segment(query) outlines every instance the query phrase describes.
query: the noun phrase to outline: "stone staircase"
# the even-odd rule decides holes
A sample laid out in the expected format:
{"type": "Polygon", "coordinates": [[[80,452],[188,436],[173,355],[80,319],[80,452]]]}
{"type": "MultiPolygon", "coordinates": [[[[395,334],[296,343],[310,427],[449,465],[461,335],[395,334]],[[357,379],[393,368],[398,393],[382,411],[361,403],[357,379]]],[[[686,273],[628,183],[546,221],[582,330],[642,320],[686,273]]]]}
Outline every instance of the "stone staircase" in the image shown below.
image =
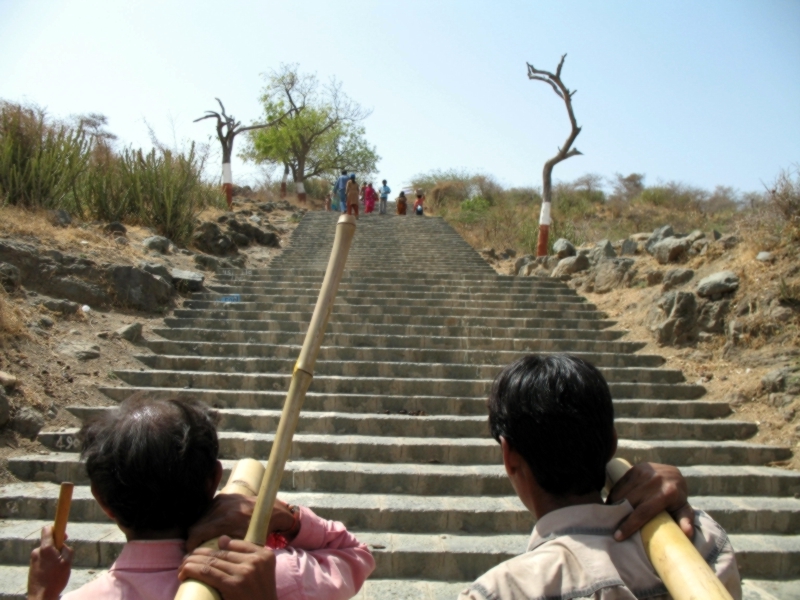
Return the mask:
{"type": "MultiPolygon", "coordinates": [[[[378,567],[359,599],[454,599],[464,584],[498,563],[524,550],[533,522],[505,478],[498,445],[488,437],[484,403],[491,381],[502,366],[527,352],[570,352],[595,363],[609,380],[617,415],[620,455],[632,461],[649,460],[678,464],[689,482],[693,505],[707,511],[728,530],[751,598],[795,598],[800,571],[800,473],[764,466],[790,457],[790,450],[745,442],[756,430],[755,424],[722,419],[731,412],[726,404],[703,399],[703,387],[685,382],[682,372],[665,369],[660,356],[637,354],[644,344],[626,339],[602,313],[558,280],[499,276],[442,219],[369,215],[362,216],[286,469],[282,498],[308,507],[325,517],[343,521],[373,548],[378,567]]],[[[205,291],[186,300],[147,344],[155,354],[139,356],[146,369],[116,372],[123,385],[101,390],[117,402],[138,389],[187,393],[219,408],[221,451],[226,470],[240,457],[267,458],[292,370],[309,321],[333,241],[336,213],[308,213],[299,224],[288,248],[266,269],[223,272],[205,291]]],[[[54,515],[58,481],[71,480],[77,484],[68,533],[76,552],[72,588],[90,579],[113,561],[125,540],[92,500],[78,456],[74,430],[40,433],[40,440],[54,452],[11,459],[8,467],[23,482],[0,489],[0,598],[22,598],[28,558],[42,527],[54,515]]],[[[82,418],[104,408],[73,407],[72,412],[82,418]]]]}

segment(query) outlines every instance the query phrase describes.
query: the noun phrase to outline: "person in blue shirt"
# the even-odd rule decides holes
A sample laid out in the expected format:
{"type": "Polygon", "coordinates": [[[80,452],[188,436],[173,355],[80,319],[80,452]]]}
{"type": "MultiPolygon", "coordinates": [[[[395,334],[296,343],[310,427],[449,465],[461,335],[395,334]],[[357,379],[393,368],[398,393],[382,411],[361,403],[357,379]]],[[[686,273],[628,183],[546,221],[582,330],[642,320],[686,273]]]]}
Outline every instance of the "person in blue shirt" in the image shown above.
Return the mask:
{"type": "Polygon", "coordinates": [[[388,197],[391,192],[391,190],[387,184],[387,180],[382,180],[382,186],[378,189],[379,197],[379,214],[386,214],[387,210],[387,205],[388,197]]]}
{"type": "Polygon", "coordinates": [[[346,204],[346,188],[349,178],[347,170],[342,170],[342,174],[338,179],[335,185],[334,190],[338,194],[339,200],[339,208],[341,209],[342,213],[346,213],[347,209],[346,204]]]}

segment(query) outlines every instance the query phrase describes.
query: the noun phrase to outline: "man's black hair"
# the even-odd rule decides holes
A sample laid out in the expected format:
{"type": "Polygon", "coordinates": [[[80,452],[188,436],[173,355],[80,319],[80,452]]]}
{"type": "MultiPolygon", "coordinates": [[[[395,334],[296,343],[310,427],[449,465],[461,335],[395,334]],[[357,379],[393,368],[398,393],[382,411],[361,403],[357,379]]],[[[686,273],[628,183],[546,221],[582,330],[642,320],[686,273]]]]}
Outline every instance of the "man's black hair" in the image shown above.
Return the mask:
{"type": "Polygon", "coordinates": [[[488,403],[490,431],[495,440],[506,439],[509,445],[523,457],[540,486],[553,495],[584,494],[603,489],[605,481],[605,466],[614,447],[614,416],[612,400],[607,383],[597,368],[582,359],[566,355],[529,355],[505,367],[494,381],[488,403]]]}
{"type": "Polygon", "coordinates": [[[343,175],[347,175],[348,174],[347,170],[342,170],[341,174],[343,175]]]}
{"type": "Polygon", "coordinates": [[[99,417],[89,421],[81,428],[82,457],[86,462],[86,469],[94,490],[100,499],[112,512],[120,525],[136,532],[153,532],[179,528],[185,532],[208,509],[214,492],[209,487],[213,483],[219,447],[214,418],[206,406],[198,402],[181,398],[155,399],[138,394],[121,403],[117,409],[106,411],[99,417]]]}
{"type": "Polygon", "coordinates": [[[382,184],[385,185],[387,184],[387,180],[382,180],[382,184]]]}

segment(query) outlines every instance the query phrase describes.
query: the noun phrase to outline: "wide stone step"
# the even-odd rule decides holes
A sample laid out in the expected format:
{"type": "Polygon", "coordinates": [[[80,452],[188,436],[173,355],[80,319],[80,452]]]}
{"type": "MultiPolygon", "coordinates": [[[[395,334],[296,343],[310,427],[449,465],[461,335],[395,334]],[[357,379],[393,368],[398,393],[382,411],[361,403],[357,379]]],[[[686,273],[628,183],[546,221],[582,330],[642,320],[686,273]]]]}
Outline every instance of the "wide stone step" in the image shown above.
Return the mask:
{"type": "MultiPolygon", "coordinates": [[[[460,398],[424,396],[353,394],[331,394],[308,392],[304,404],[303,411],[327,411],[353,413],[407,414],[419,411],[432,415],[478,415],[486,419],[486,397],[460,398]]],[[[147,392],[163,395],[179,395],[189,397],[219,408],[281,409],[287,396],[285,391],[260,391],[185,389],[134,386],[128,387],[103,387],[98,390],[119,403],[134,393],[147,392]]],[[[732,412],[726,403],[710,401],[683,401],[628,399],[617,399],[613,402],[617,417],[709,419],[727,416],[732,412]]]]}
{"type": "MultiPolygon", "coordinates": [[[[368,323],[372,325],[441,327],[496,328],[500,327],[514,330],[531,328],[536,329],[548,328],[569,329],[605,329],[616,324],[615,321],[597,318],[563,318],[559,317],[537,318],[463,317],[444,315],[425,315],[413,314],[407,315],[373,314],[340,312],[332,316],[330,323],[350,327],[368,323]]],[[[235,323],[229,328],[234,329],[241,328],[240,323],[248,323],[257,328],[264,328],[260,323],[271,322],[299,322],[307,325],[310,321],[312,312],[266,312],[219,310],[176,310],[173,317],[183,322],[191,322],[197,327],[205,327],[207,323],[235,323]]]]}
{"type": "MultiPolygon", "coordinates": [[[[540,336],[535,339],[523,339],[499,337],[495,338],[487,337],[472,338],[468,337],[378,335],[366,334],[332,333],[326,334],[326,343],[332,346],[342,346],[368,348],[402,348],[495,350],[525,352],[580,352],[633,353],[646,345],[640,342],[608,340],[580,337],[586,334],[580,331],[539,330],[540,336]]],[[[214,329],[176,328],[153,328],[153,333],[169,340],[206,342],[301,345],[306,332],[291,332],[233,331],[214,329]]],[[[606,335],[614,332],[602,332],[606,335]]]]}
{"type": "MultiPolygon", "coordinates": [[[[332,359],[333,360],[317,360],[314,377],[325,376],[352,377],[409,378],[473,380],[493,380],[503,368],[497,365],[409,362],[348,361],[332,359]]],[[[160,355],[136,355],[138,360],[153,369],[172,371],[193,371],[247,374],[291,374],[296,360],[287,358],[233,359],[210,357],[160,355]]],[[[600,367],[607,382],[681,383],[685,381],[682,372],[678,370],[641,367],[600,367]]]]}
{"type": "MultiPolygon", "coordinates": [[[[512,316],[508,316],[480,311],[470,314],[454,315],[449,311],[439,310],[434,306],[416,310],[406,307],[385,307],[378,305],[361,308],[357,315],[343,310],[332,314],[332,321],[346,323],[367,321],[386,324],[401,323],[424,325],[446,325],[461,324],[473,326],[511,326],[526,327],[542,321],[550,323],[561,321],[603,322],[607,327],[616,323],[604,318],[601,313],[594,311],[582,311],[531,310],[512,316]]],[[[242,303],[229,303],[221,306],[218,304],[204,308],[186,308],[174,310],[173,316],[179,318],[231,319],[244,320],[264,320],[301,321],[309,323],[314,308],[308,304],[302,311],[295,307],[285,311],[272,308],[260,311],[242,310],[242,303]]]]}
{"type": "MultiPolygon", "coordinates": [[[[424,395],[463,397],[487,396],[491,386],[491,380],[470,380],[379,377],[351,377],[316,375],[310,388],[316,392],[361,394],[424,395]]],[[[118,378],[132,386],[185,388],[257,390],[287,390],[291,375],[270,373],[250,374],[185,371],[137,371],[121,370],[114,373],[118,378]]],[[[675,383],[633,383],[612,381],[609,385],[612,397],[622,398],[675,399],[696,399],[705,393],[704,387],[698,385],[675,383]]],[[[611,378],[624,376],[623,370],[603,370],[611,378]]]]}
{"type": "MultiPolygon", "coordinates": [[[[442,363],[468,365],[489,365],[506,366],[523,355],[518,352],[482,350],[461,350],[406,348],[367,348],[332,346],[322,346],[318,355],[318,360],[395,362],[416,363],[442,363]]],[[[153,339],[147,341],[147,346],[154,352],[161,355],[209,357],[224,360],[237,361],[236,370],[252,370],[246,363],[263,359],[296,358],[299,354],[300,346],[294,345],[209,343],[196,341],[180,341],[153,339]]],[[[658,355],[588,352],[569,352],[574,356],[584,359],[598,367],[609,367],[628,368],[639,367],[658,368],[666,362],[664,358],[658,355]]]]}
{"type": "MultiPolygon", "coordinates": [[[[493,281],[489,279],[476,281],[466,281],[408,280],[402,281],[389,277],[382,279],[355,278],[351,277],[342,277],[339,290],[343,292],[370,292],[433,293],[496,294],[500,292],[523,295],[535,293],[575,296],[578,292],[565,285],[541,285],[536,281],[542,279],[536,277],[518,278],[508,281],[493,281]]],[[[212,285],[223,285],[228,286],[245,285],[269,289],[296,290],[318,289],[322,283],[323,277],[310,279],[264,277],[243,276],[216,276],[212,285]]]]}
{"type": "MultiPolygon", "coordinates": [[[[528,534],[495,534],[491,535],[400,533],[365,532],[358,532],[359,539],[370,547],[376,562],[375,578],[401,578],[463,581],[476,578],[492,567],[524,551],[528,538],[528,534]]],[[[737,555],[740,572],[743,576],[789,577],[800,575],[800,536],[731,534],[730,538],[737,555]]],[[[73,522],[68,527],[69,543],[75,549],[73,565],[84,568],[106,568],[117,558],[125,542],[125,537],[115,525],[108,523],[87,523],[73,522]]],[[[9,520],[0,523],[0,561],[5,564],[27,564],[31,550],[38,545],[41,529],[49,520],[9,520]]]]}
{"type": "MultiPolygon", "coordinates": [[[[367,321],[344,323],[333,320],[327,326],[326,333],[333,335],[341,333],[357,335],[428,336],[443,337],[482,337],[498,338],[503,337],[503,332],[517,339],[524,339],[561,336],[567,337],[572,335],[580,339],[593,339],[608,341],[620,338],[625,333],[618,331],[597,328],[598,323],[602,326],[603,322],[587,321],[588,327],[581,327],[579,321],[568,322],[556,329],[543,319],[537,327],[522,328],[451,325],[434,326],[406,324],[377,324],[367,321]]],[[[269,331],[306,333],[308,327],[308,322],[269,320],[256,321],[244,320],[195,319],[165,318],[164,323],[169,327],[179,329],[212,329],[230,331],[269,331]]]]}
{"type": "MultiPolygon", "coordinates": [[[[438,274],[410,273],[394,273],[383,276],[379,273],[346,270],[342,277],[341,285],[353,287],[392,286],[418,286],[437,291],[462,288],[496,290],[527,291],[536,289],[571,290],[561,280],[537,277],[488,276],[484,274],[470,278],[465,276],[443,277],[438,274]]],[[[309,275],[297,275],[294,270],[281,270],[276,268],[267,270],[259,269],[222,270],[215,273],[215,280],[220,283],[227,284],[242,282],[262,284],[266,287],[283,284],[314,288],[320,286],[324,278],[324,271],[321,270],[309,275]]]]}
{"type": "MultiPolygon", "coordinates": [[[[502,287],[488,282],[482,285],[439,285],[384,283],[377,283],[343,282],[338,289],[338,293],[344,296],[369,294],[374,297],[395,296],[409,297],[434,295],[449,298],[465,297],[477,300],[481,298],[494,299],[516,299],[525,300],[539,297],[556,302],[561,297],[580,297],[573,289],[565,287],[530,287],[526,289],[520,286],[510,286],[502,287]]],[[[301,282],[275,282],[241,279],[215,280],[207,285],[207,289],[224,293],[261,293],[265,291],[279,295],[305,295],[313,292],[321,287],[321,283],[301,282]]]]}
{"type": "MultiPolygon", "coordinates": [[[[362,494],[366,493],[409,494],[420,496],[507,496],[515,494],[502,465],[392,464],[292,460],[287,462],[281,489],[287,491],[299,491],[362,494]]],[[[690,496],[745,496],[790,497],[800,493],[800,472],[760,466],[697,465],[680,467],[687,481],[690,496]]],[[[84,466],[79,460],[77,451],[14,457],[8,459],[9,470],[18,478],[24,481],[60,482],[71,481],[78,485],[89,485],[84,466]]],[[[226,478],[236,460],[222,460],[226,478]]]]}
{"type": "MultiPolygon", "coordinates": [[[[428,292],[394,292],[391,297],[405,301],[455,303],[469,303],[475,305],[490,305],[494,303],[532,308],[538,305],[582,304],[587,301],[577,294],[546,290],[538,290],[527,294],[486,293],[428,292]]],[[[215,299],[215,295],[226,296],[233,294],[240,294],[243,300],[250,301],[256,299],[267,302],[271,299],[279,299],[285,302],[315,302],[319,292],[319,288],[298,289],[283,291],[264,286],[235,286],[207,285],[208,292],[196,292],[191,298],[215,299]]],[[[379,294],[368,290],[351,290],[343,289],[337,295],[337,301],[346,304],[353,304],[366,300],[373,301],[379,294]]]]}
{"type": "MultiPolygon", "coordinates": [[[[356,494],[283,491],[279,497],[288,503],[309,507],[321,517],[344,522],[351,531],[394,531],[410,533],[530,533],[535,520],[516,496],[433,496],[421,497],[398,494],[356,494]]],[[[794,498],[697,496],[691,499],[694,508],[706,511],[729,533],[782,533],[800,528],[800,501],[794,498]]],[[[35,482],[11,484],[0,489],[0,519],[50,519],[54,517],[60,487],[55,483],[35,482]]],[[[93,498],[89,486],[75,486],[69,522],[109,522],[108,518],[93,498]]]]}
{"type": "MultiPolygon", "coordinates": [[[[347,435],[435,437],[490,437],[486,416],[432,416],[384,415],[332,412],[305,412],[300,416],[297,431],[307,433],[347,435]]],[[[710,440],[745,439],[757,433],[757,427],[754,423],[729,420],[617,418],[615,422],[618,435],[623,438],[642,440],[674,439],[693,440],[710,440]]],[[[271,433],[276,432],[281,411],[262,409],[219,409],[219,429],[229,431],[271,433]]],[[[69,407],[70,412],[83,419],[110,409],[110,407],[75,407],[69,407]]]]}
{"type": "MultiPolygon", "coordinates": [[[[501,460],[499,445],[490,438],[461,438],[357,435],[321,434],[298,432],[294,437],[290,456],[291,460],[319,460],[357,462],[471,465],[499,464],[501,460]]],[[[632,462],[649,461],[683,466],[698,465],[761,465],[790,458],[791,451],[785,448],[734,441],[658,440],[636,440],[620,439],[618,455],[632,462]]],[[[272,433],[219,431],[220,456],[229,459],[248,457],[263,459],[268,458],[274,438],[272,433]]],[[[58,450],[77,449],[76,428],[61,431],[41,432],[38,439],[46,446],[58,450]]]]}

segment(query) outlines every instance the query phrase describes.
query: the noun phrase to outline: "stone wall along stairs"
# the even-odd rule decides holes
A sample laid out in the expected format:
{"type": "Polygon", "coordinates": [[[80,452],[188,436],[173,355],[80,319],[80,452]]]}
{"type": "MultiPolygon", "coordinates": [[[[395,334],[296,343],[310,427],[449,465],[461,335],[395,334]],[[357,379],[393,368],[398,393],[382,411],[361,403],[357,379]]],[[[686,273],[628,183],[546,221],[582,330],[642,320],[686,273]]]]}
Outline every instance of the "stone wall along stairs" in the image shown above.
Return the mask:
{"type": "MultiPolygon", "coordinates": [[[[703,399],[703,387],[686,382],[681,371],[664,369],[662,357],[638,353],[644,344],[629,339],[592,305],[558,280],[499,276],[440,218],[362,216],[283,481],[283,499],[308,506],[324,517],[342,520],[373,548],[378,567],[359,598],[454,598],[463,585],[496,564],[524,550],[533,522],[505,478],[498,446],[488,436],[484,401],[491,381],[502,366],[527,352],[571,352],[596,364],[608,379],[614,399],[621,455],[632,461],[651,460],[678,464],[688,480],[694,504],[716,518],[729,532],[744,577],[771,580],[800,578],[800,474],[765,466],[790,456],[788,449],[747,443],[756,425],[727,419],[728,405],[703,399]]],[[[189,394],[219,408],[221,451],[226,470],[240,457],[267,458],[291,372],[315,302],[334,236],[336,214],[311,212],[304,217],[283,253],[267,269],[224,272],[167,318],[148,343],[154,354],[140,356],[144,369],[116,372],[122,384],[102,391],[117,402],[138,389],[189,394]]],[[[74,430],[42,433],[39,438],[53,452],[11,459],[8,467],[21,481],[0,490],[0,597],[21,598],[28,558],[43,524],[53,517],[59,480],[77,483],[69,531],[76,554],[73,588],[112,563],[125,540],[92,500],[78,456],[74,430]]],[[[72,407],[72,412],[83,419],[104,408],[72,407]]],[[[797,582],[771,583],[773,593],[797,582]]]]}

